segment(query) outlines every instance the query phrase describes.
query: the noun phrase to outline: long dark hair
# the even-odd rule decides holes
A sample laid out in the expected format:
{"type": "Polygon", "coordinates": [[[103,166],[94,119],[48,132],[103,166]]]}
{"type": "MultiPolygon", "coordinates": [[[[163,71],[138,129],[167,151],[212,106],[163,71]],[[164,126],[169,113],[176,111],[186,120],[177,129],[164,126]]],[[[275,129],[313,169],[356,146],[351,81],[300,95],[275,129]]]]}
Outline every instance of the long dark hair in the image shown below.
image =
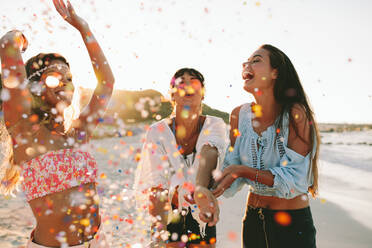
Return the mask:
{"type": "Polygon", "coordinates": [[[272,68],[277,69],[278,75],[274,87],[274,94],[275,100],[281,105],[281,110],[279,120],[276,124],[278,129],[280,130],[284,116],[288,114],[289,118],[289,122],[294,128],[296,135],[305,142],[305,139],[298,134],[298,129],[294,119],[291,113],[292,108],[296,104],[302,106],[306,114],[306,117],[311,126],[310,137],[310,144],[311,149],[316,141],[316,149],[314,155],[312,148],[310,153],[313,175],[314,179],[313,183],[309,188],[309,192],[315,197],[318,190],[318,158],[320,141],[320,137],[317,124],[314,117],[314,114],[311,108],[306,94],[303,88],[297,73],[292,63],[286,54],[279,49],[271,45],[266,44],[261,46],[261,47],[269,52],[270,62],[272,68]]]}
{"type": "Polygon", "coordinates": [[[38,115],[40,121],[51,114],[49,112],[50,106],[45,105],[47,104],[41,99],[40,92],[36,92],[33,90],[33,86],[38,85],[42,87],[41,77],[43,72],[49,67],[51,62],[55,60],[58,60],[64,63],[69,67],[69,63],[67,61],[62,55],[55,53],[39,53],[38,55],[34,56],[27,60],[25,67],[26,72],[31,94],[33,99],[32,112],[38,115]]]}

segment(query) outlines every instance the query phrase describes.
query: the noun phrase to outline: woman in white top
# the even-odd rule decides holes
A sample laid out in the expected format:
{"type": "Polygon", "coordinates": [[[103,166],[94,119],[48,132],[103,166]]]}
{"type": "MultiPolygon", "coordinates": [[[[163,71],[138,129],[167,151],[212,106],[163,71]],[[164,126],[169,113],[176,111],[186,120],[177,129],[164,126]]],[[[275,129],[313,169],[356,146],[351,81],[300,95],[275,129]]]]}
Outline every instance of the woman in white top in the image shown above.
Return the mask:
{"type": "MultiPolygon", "coordinates": [[[[154,247],[159,247],[166,242],[166,247],[215,247],[216,238],[215,219],[211,216],[199,217],[199,210],[193,199],[193,195],[196,185],[210,188],[212,181],[212,171],[217,168],[219,163],[223,161],[224,152],[226,147],[226,126],[221,118],[201,115],[202,111],[202,101],[204,97],[204,78],[200,72],[190,68],[184,68],[177,71],[171,81],[172,99],[176,106],[175,117],[157,122],[151,126],[146,135],[146,140],[143,146],[141,160],[136,171],[135,188],[146,198],[141,208],[149,211],[153,217],[152,229],[151,233],[154,247]],[[209,226],[204,222],[209,220],[209,226]]],[[[197,205],[204,204],[200,200],[197,205]]]]}

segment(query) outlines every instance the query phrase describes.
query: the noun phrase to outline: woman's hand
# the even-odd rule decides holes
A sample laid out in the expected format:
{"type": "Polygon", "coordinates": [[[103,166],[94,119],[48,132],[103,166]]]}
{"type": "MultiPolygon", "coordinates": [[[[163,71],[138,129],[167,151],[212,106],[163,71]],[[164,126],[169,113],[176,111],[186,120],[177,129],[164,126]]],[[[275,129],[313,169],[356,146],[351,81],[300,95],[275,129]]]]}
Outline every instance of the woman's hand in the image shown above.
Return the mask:
{"type": "Polygon", "coordinates": [[[81,32],[83,29],[88,27],[88,25],[86,21],[77,15],[70,2],[71,1],[67,1],[67,8],[63,0],[53,0],[54,5],[59,14],[63,17],[64,20],[81,32]]]}
{"type": "Polygon", "coordinates": [[[77,15],[69,1],[67,1],[67,8],[63,0],[53,0],[56,9],[61,16],[70,24],[77,29],[78,29],[82,37],[90,58],[97,81],[97,85],[89,103],[80,114],[79,119],[74,122],[73,127],[77,130],[83,131],[87,137],[91,137],[94,130],[99,122],[98,120],[103,117],[112,94],[115,80],[109,64],[102,50],[86,22],[82,18],[77,15]]]}
{"type": "Polygon", "coordinates": [[[217,186],[212,192],[215,197],[218,197],[222,195],[226,189],[228,189],[235,180],[239,177],[242,170],[243,168],[244,170],[244,166],[240,165],[231,165],[224,169],[221,176],[217,181],[218,185],[217,186]]]}
{"type": "Polygon", "coordinates": [[[12,45],[16,48],[18,48],[23,52],[27,49],[28,45],[28,42],[26,38],[22,32],[17,30],[12,30],[8,32],[0,39],[0,48],[1,50],[6,47],[7,44],[14,44],[12,45]]]}
{"type": "Polygon", "coordinates": [[[202,221],[208,223],[208,226],[212,226],[216,225],[219,219],[219,212],[220,212],[217,199],[215,197],[212,193],[211,191],[206,188],[201,186],[197,186],[195,191],[194,194],[194,200],[200,210],[199,217],[202,221]]]}

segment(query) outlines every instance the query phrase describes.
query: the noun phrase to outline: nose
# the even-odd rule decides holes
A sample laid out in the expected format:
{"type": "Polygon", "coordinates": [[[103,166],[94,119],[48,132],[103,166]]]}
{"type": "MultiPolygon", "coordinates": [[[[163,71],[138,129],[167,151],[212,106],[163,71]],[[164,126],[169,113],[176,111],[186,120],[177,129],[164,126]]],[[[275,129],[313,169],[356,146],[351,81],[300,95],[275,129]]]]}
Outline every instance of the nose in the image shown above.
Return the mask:
{"type": "Polygon", "coordinates": [[[250,65],[251,64],[247,61],[245,62],[243,62],[242,67],[243,65],[243,69],[247,69],[250,65]]]}

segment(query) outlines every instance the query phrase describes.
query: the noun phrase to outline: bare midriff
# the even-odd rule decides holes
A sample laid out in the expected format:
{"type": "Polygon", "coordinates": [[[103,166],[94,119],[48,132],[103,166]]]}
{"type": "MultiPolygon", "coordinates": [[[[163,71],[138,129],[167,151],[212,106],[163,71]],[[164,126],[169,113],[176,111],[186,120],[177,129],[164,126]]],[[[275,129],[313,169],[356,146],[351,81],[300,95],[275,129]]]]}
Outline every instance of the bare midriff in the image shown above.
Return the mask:
{"type": "Polygon", "coordinates": [[[60,192],[50,194],[30,201],[29,203],[37,222],[34,232],[34,237],[33,242],[42,245],[50,247],[61,247],[61,242],[57,240],[57,237],[65,238],[65,242],[70,246],[81,244],[92,239],[94,235],[97,231],[100,223],[98,195],[97,195],[95,183],[90,183],[79,186],[70,188],[60,192]]]}
{"type": "Polygon", "coordinates": [[[275,210],[292,210],[305,208],[309,206],[309,199],[307,194],[303,194],[298,196],[291,199],[280,198],[272,196],[264,196],[260,195],[250,192],[248,195],[248,205],[255,208],[263,208],[275,210]]]}

